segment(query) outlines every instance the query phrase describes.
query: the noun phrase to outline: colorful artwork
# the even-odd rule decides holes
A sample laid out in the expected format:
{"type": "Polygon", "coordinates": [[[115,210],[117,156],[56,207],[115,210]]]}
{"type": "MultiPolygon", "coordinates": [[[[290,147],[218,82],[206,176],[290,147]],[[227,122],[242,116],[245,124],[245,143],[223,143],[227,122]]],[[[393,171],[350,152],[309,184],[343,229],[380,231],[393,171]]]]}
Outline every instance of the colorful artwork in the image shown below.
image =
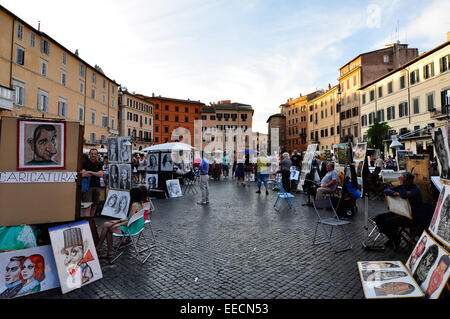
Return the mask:
{"type": "Polygon", "coordinates": [[[130,199],[130,195],[129,191],[124,191],[114,190],[110,189],[105,203],[103,207],[101,215],[108,216],[121,219],[122,218],[126,218],[128,214],[129,203],[130,199]]]}
{"type": "Polygon", "coordinates": [[[450,130],[449,131],[450,126],[445,126],[447,127],[442,127],[432,130],[433,141],[436,151],[440,169],[440,177],[447,180],[450,180],[450,138],[449,134],[450,130]]]}
{"type": "Polygon", "coordinates": [[[18,170],[34,170],[61,169],[65,168],[65,140],[66,129],[65,122],[57,122],[29,120],[18,120],[17,166],[18,170]]]}
{"type": "Polygon", "coordinates": [[[47,290],[60,287],[53,253],[50,245],[31,248],[1,253],[0,256],[0,299],[9,299],[36,293],[47,290]]]}
{"type": "Polygon", "coordinates": [[[345,177],[345,168],[344,166],[340,166],[335,170],[337,170],[339,179],[338,180],[338,184],[339,186],[343,186],[344,181],[345,177]]]}
{"type": "Polygon", "coordinates": [[[366,153],[367,145],[367,143],[357,143],[354,150],[354,157],[353,159],[355,162],[364,161],[366,153]]]}
{"type": "Polygon", "coordinates": [[[450,186],[444,185],[441,190],[437,205],[431,222],[429,228],[430,232],[439,240],[445,245],[450,248],[450,186]]]}
{"type": "Polygon", "coordinates": [[[340,143],[342,144],[337,144],[333,146],[333,148],[335,151],[335,155],[336,159],[339,164],[346,165],[348,160],[347,157],[347,151],[348,145],[344,143],[340,143]]]}
{"type": "Polygon", "coordinates": [[[382,178],[384,183],[394,183],[394,184],[399,182],[399,177],[404,173],[402,172],[396,172],[392,171],[392,172],[382,170],[381,173],[382,178]]]}
{"type": "Polygon", "coordinates": [[[450,255],[425,231],[422,235],[408,260],[406,264],[413,275],[413,277],[417,283],[425,293],[425,297],[429,299],[438,299],[447,282],[450,275],[450,255]]]}
{"type": "Polygon", "coordinates": [[[399,261],[364,261],[357,263],[362,283],[364,294],[367,299],[396,298],[419,297],[423,297],[424,294],[414,280],[404,264],[399,261]]]}
{"type": "Polygon", "coordinates": [[[50,228],[49,233],[53,252],[55,259],[61,289],[63,294],[72,291],[102,278],[103,277],[89,224],[86,220],[76,223],[50,228]]]}

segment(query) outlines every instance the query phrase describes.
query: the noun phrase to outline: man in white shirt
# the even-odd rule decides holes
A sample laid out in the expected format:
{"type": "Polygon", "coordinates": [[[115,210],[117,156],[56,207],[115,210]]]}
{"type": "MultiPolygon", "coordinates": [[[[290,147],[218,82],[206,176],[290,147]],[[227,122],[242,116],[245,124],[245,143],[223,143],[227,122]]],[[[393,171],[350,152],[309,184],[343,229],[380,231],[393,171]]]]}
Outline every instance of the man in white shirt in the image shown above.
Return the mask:
{"type": "Polygon", "coordinates": [[[317,189],[316,198],[317,200],[322,199],[323,199],[325,194],[329,194],[335,192],[338,185],[339,176],[337,172],[334,170],[335,166],[334,162],[329,162],[326,167],[327,169],[327,173],[322,179],[320,183],[320,187],[317,189]]]}

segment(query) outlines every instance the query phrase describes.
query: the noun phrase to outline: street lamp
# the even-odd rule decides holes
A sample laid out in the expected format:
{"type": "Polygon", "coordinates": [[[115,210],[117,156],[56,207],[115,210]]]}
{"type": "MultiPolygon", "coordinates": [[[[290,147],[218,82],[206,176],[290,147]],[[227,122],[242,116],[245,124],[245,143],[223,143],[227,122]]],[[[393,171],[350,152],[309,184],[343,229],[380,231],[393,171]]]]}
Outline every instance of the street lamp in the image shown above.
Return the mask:
{"type": "Polygon", "coordinates": [[[342,124],[341,107],[341,96],[342,92],[341,91],[341,87],[339,83],[338,86],[338,92],[337,90],[338,97],[339,103],[338,101],[337,108],[338,106],[337,110],[339,114],[339,142],[342,143],[342,124]]]}

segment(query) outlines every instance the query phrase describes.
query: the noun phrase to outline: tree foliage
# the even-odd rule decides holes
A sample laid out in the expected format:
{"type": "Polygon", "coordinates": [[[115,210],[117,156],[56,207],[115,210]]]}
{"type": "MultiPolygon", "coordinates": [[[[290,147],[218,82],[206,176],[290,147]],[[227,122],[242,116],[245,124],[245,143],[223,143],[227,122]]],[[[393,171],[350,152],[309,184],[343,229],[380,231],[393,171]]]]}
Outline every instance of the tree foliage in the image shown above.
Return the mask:
{"type": "Polygon", "coordinates": [[[383,140],[389,139],[389,130],[392,128],[386,123],[379,123],[378,120],[375,120],[375,123],[369,128],[367,132],[368,146],[372,148],[376,148],[382,150],[383,148],[383,140]]]}

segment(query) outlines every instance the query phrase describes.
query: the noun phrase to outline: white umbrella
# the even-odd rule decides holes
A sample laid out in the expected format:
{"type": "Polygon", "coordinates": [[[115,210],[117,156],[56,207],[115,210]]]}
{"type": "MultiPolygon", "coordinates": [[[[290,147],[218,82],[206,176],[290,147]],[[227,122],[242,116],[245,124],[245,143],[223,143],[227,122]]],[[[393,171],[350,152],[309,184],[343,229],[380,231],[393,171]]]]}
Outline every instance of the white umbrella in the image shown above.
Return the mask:
{"type": "Polygon", "coordinates": [[[169,143],[154,145],[153,146],[142,149],[142,151],[148,152],[157,151],[180,151],[178,150],[186,151],[190,151],[194,148],[193,147],[187,144],[178,142],[172,142],[174,143],[169,143]]]}

